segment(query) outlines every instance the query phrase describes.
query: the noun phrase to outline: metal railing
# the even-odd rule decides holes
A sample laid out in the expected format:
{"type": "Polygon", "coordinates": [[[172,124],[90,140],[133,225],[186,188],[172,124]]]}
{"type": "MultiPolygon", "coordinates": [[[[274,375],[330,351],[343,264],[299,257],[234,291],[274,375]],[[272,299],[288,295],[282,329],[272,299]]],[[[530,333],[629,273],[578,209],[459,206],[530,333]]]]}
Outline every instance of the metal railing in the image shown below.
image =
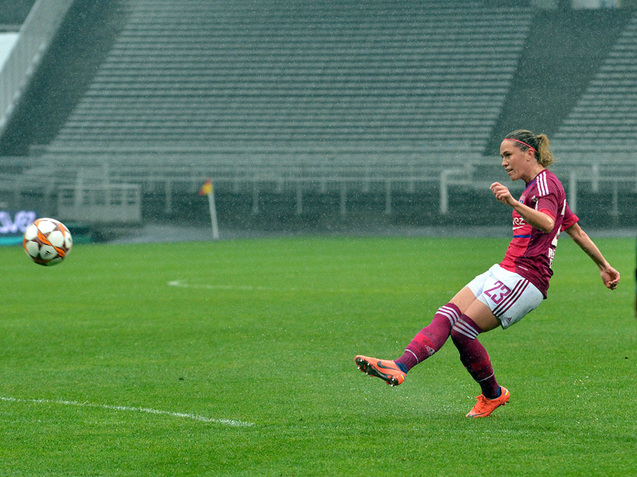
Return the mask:
{"type": "MultiPolygon", "coordinates": [[[[0,191],[8,197],[37,193],[54,196],[64,188],[133,186],[141,192],[163,195],[168,211],[175,194],[196,192],[207,177],[212,177],[218,190],[237,192],[253,192],[256,198],[262,192],[294,192],[302,198],[303,191],[341,191],[342,195],[355,191],[382,193],[386,195],[387,211],[391,210],[392,195],[398,192],[414,193],[433,188],[440,190],[439,212],[443,215],[449,214],[455,195],[461,190],[487,191],[490,183],[497,180],[507,184],[515,194],[522,185],[508,181],[501,167],[499,158],[476,156],[465,153],[418,157],[413,151],[388,157],[381,154],[353,153],[332,155],[274,152],[267,154],[231,154],[212,157],[205,154],[166,157],[161,154],[99,154],[95,150],[92,154],[60,154],[55,157],[0,158],[0,168],[21,164],[25,170],[11,174],[4,174],[0,179],[0,191]]],[[[611,215],[617,216],[621,208],[620,193],[637,193],[637,163],[631,157],[602,157],[592,154],[582,154],[557,162],[552,169],[564,183],[570,206],[576,212],[578,208],[578,193],[583,191],[612,193],[611,215]]]]}

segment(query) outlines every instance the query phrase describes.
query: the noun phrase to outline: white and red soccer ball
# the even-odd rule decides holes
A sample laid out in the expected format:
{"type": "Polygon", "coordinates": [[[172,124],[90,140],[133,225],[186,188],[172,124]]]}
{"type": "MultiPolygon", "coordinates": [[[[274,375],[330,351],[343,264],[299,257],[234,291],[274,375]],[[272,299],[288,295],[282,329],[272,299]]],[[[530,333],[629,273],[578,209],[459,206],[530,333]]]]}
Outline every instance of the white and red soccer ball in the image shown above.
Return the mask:
{"type": "Polygon", "coordinates": [[[23,238],[23,246],[25,251],[35,263],[45,266],[51,266],[62,262],[72,249],[73,241],[72,236],[68,228],[62,223],[54,219],[48,218],[39,218],[26,228],[23,238]]]}

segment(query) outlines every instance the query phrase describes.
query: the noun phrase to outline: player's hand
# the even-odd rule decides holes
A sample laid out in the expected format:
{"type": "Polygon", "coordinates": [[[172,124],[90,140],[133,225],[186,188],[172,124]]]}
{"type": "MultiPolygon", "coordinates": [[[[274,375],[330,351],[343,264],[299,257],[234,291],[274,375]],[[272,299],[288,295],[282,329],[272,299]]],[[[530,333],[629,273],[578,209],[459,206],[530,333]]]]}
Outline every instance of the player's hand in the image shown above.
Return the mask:
{"type": "Polygon", "coordinates": [[[620,280],[620,273],[613,268],[609,266],[607,269],[603,269],[600,273],[602,279],[606,287],[612,290],[616,288],[620,280]]]}
{"type": "Polygon", "coordinates": [[[491,184],[490,188],[494,195],[497,200],[503,203],[508,205],[512,205],[515,199],[512,196],[508,188],[498,182],[494,182],[496,183],[491,184]]]}

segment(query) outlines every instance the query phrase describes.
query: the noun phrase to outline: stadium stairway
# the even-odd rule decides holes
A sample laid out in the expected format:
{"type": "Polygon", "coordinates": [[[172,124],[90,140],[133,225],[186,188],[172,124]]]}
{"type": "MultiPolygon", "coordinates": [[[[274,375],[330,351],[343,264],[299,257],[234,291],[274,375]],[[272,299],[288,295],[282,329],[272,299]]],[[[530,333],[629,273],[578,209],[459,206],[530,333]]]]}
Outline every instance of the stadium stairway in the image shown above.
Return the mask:
{"type": "Polygon", "coordinates": [[[556,136],[556,141],[561,151],[587,155],[625,157],[633,164],[637,163],[634,158],[634,151],[637,146],[637,10],[628,18],[629,23],[621,32],[617,41],[610,50],[602,65],[573,109],[562,124],[556,136]]]}
{"type": "Polygon", "coordinates": [[[485,155],[496,155],[502,138],[512,130],[521,128],[548,134],[551,139],[562,139],[555,135],[601,69],[613,46],[621,42],[621,36],[632,16],[625,11],[610,9],[593,10],[538,10],[533,20],[533,27],[523,50],[518,67],[505,102],[502,114],[494,127],[485,155]]]}
{"type": "Polygon", "coordinates": [[[626,24],[585,90],[563,122],[554,137],[554,151],[558,158],[558,168],[562,168],[570,184],[569,190],[579,190],[579,212],[589,209],[589,216],[594,217],[612,216],[619,225],[634,223],[637,216],[637,210],[634,206],[637,196],[637,161],[633,155],[637,145],[637,10],[626,17],[626,24]]]}

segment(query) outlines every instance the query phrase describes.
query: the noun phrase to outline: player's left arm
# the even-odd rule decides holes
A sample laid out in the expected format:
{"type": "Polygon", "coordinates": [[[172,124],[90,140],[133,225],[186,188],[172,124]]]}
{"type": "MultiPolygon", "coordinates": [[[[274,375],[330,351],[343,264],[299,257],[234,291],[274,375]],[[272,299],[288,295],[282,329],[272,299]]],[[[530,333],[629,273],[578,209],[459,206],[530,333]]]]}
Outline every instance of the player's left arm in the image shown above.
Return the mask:
{"type": "Polygon", "coordinates": [[[517,211],[520,215],[527,223],[545,233],[550,233],[555,226],[555,218],[544,212],[536,210],[515,199],[511,194],[507,187],[495,181],[490,187],[497,200],[505,204],[510,206],[517,211]]]}
{"type": "Polygon", "coordinates": [[[584,230],[580,227],[577,222],[565,230],[574,241],[596,264],[600,271],[600,275],[606,287],[612,290],[616,288],[620,280],[620,273],[611,266],[600,251],[596,245],[584,230]]]}

